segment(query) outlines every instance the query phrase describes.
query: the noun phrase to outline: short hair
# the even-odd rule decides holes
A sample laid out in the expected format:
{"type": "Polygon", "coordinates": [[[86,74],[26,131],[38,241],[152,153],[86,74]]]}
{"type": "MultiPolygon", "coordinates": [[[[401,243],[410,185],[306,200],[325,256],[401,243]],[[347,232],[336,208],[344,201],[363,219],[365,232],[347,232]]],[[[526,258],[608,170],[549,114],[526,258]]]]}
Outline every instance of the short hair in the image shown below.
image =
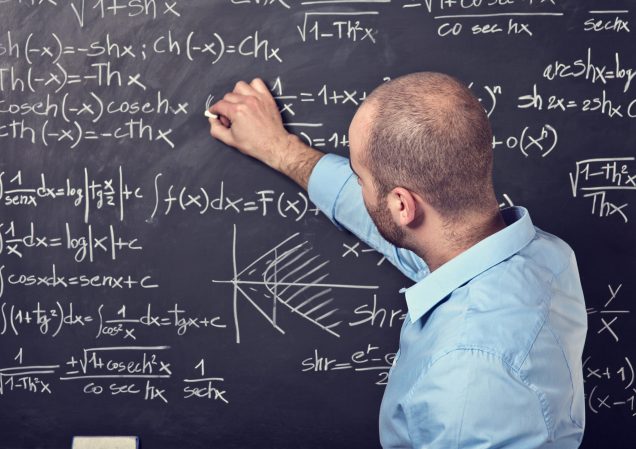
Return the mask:
{"type": "Polygon", "coordinates": [[[377,87],[365,100],[372,106],[372,120],[363,157],[369,170],[374,178],[379,197],[384,198],[394,187],[403,187],[422,195],[444,218],[454,221],[467,211],[483,211],[492,207],[495,200],[492,182],[492,131],[485,111],[479,101],[463,83],[446,74],[431,72],[419,72],[399,77],[377,87]]]}

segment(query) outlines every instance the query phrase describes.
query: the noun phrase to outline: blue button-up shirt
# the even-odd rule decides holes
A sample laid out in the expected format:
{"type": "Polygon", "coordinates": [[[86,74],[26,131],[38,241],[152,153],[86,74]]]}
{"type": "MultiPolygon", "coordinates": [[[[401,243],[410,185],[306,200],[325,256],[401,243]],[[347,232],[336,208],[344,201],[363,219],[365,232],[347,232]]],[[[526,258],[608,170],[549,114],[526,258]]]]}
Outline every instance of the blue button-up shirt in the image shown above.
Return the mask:
{"type": "Polygon", "coordinates": [[[380,409],[379,428],[383,448],[472,449],[493,448],[526,449],[535,448],[566,449],[579,447],[583,435],[585,412],[581,358],[587,329],[586,309],[574,252],[564,241],[534,226],[526,209],[518,206],[501,210],[506,227],[484,239],[431,272],[424,261],[411,251],[395,247],[381,237],[366,210],[359,186],[346,158],[329,153],[320,159],[310,177],[308,191],[311,200],[339,227],[348,229],[366,243],[380,252],[404,274],[417,283],[404,290],[409,313],[402,326],[398,353],[390,373],[380,409]]]}

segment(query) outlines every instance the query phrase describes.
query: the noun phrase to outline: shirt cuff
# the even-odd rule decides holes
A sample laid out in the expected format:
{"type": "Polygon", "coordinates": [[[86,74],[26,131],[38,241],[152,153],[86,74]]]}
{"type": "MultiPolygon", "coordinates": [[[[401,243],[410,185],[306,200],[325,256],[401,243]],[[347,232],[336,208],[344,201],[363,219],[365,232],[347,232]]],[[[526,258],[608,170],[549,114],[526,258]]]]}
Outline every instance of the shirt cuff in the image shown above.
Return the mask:
{"type": "Polygon", "coordinates": [[[335,209],[337,200],[339,195],[347,181],[354,175],[350,167],[348,158],[334,154],[328,153],[319,160],[314,167],[308,181],[308,192],[309,198],[339,229],[343,229],[335,218],[335,209]]]}

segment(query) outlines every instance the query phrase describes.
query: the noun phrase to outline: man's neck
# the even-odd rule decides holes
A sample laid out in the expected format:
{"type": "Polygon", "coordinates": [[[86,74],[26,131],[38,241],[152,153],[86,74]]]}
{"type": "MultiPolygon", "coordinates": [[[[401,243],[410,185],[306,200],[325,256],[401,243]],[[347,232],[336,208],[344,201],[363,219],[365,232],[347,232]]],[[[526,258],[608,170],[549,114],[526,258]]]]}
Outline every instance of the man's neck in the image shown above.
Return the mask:
{"type": "Polygon", "coordinates": [[[431,272],[476,244],[480,241],[505,228],[506,224],[498,208],[493,214],[477,217],[471,217],[467,226],[448,228],[440,227],[433,232],[423,230],[427,237],[424,241],[419,253],[425,261],[431,272]]]}

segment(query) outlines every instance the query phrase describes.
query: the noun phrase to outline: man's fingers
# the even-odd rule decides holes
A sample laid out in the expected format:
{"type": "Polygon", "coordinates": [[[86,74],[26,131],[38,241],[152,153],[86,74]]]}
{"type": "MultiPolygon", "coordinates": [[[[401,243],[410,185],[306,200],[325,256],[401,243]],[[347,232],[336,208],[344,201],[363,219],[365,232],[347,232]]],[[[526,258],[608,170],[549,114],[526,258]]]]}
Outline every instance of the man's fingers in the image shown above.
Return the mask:
{"type": "Polygon", "coordinates": [[[236,83],[236,84],[233,92],[238,94],[245,95],[253,95],[256,93],[253,88],[253,87],[243,81],[240,81],[236,83]]]}
{"type": "Polygon", "coordinates": [[[219,115],[215,116],[217,117],[208,117],[208,120],[210,124],[211,125],[215,124],[217,121],[221,123],[223,127],[229,128],[231,127],[231,123],[229,119],[228,120],[225,116],[219,115]]]}
{"type": "Polygon", "coordinates": [[[229,119],[224,116],[220,115],[218,119],[222,124],[224,126],[227,128],[231,127],[231,123],[229,119]]]}
{"type": "Polygon", "coordinates": [[[215,138],[221,141],[227,145],[234,146],[234,141],[231,129],[225,126],[217,119],[209,118],[210,126],[210,134],[215,138]]]}
{"type": "Polygon", "coordinates": [[[269,89],[265,83],[259,78],[255,78],[250,83],[251,87],[257,92],[258,92],[261,98],[266,98],[269,103],[276,106],[276,102],[269,89]]]}
{"type": "Polygon", "coordinates": [[[256,78],[251,81],[250,86],[259,93],[272,95],[271,94],[268,88],[264,82],[259,78],[256,78]]]}
{"type": "Polygon", "coordinates": [[[229,92],[224,95],[223,100],[227,101],[231,103],[243,103],[247,97],[244,95],[232,92],[229,92]]]}
{"type": "Polygon", "coordinates": [[[236,106],[235,104],[225,100],[220,100],[211,106],[209,109],[212,113],[226,117],[231,121],[234,116],[236,106]]]}

